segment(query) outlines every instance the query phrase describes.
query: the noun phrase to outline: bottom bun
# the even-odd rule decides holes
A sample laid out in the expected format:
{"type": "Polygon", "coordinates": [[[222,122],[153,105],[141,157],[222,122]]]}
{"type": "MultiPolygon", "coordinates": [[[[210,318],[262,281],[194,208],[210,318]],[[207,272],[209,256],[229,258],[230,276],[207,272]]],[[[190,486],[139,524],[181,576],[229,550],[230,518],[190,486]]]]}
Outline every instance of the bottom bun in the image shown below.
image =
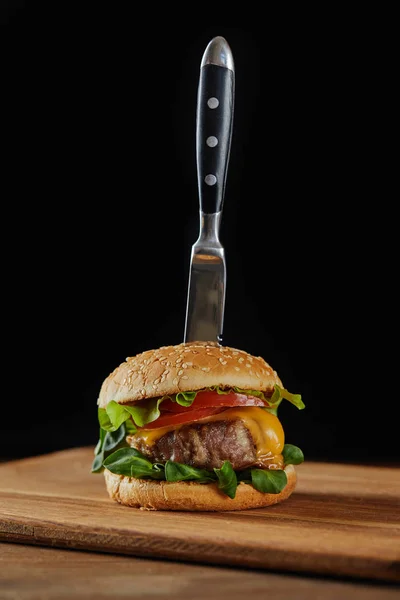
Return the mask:
{"type": "Polygon", "coordinates": [[[115,474],[105,469],[104,474],[107,490],[111,498],[124,505],[149,510],[205,511],[222,511],[241,510],[264,507],[279,503],[288,498],[292,493],[296,485],[297,477],[293,465],[287,465],[285,469],[288,482],[284,489],[278,494],[263,493],[258,491],[251,485],[240,482],[237,488],[236,496],[233,500],[220,491],[216,483],[204,484],[193,482],[172,482],[138,479],[115,474]]]}

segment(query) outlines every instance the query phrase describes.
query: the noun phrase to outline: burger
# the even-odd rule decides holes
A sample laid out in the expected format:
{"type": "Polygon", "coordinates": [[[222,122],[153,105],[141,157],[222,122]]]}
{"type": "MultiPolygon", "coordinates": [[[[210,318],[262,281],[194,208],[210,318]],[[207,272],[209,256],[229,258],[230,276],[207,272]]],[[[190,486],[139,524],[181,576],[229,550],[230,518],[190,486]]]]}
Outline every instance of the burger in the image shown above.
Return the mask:
{"type": "Polygon", "coordinates": [[[287,400],[299,409],[305,408],[301,396],[285,389],[275,370],[262,358],[242,350],[207,342],[189,342],[145,351],[125,360],[102,383],[97,403],[100,433],[92,468],[93,473],[103,472],[109,497],[124,505],[149,510],[210,511],[242,510],[273,505],[289,498],[296,486],[296,466],[305,460],[302,451],[296,446],[285,443],[285,434],[276,412],[282,400],[287,400]]]}

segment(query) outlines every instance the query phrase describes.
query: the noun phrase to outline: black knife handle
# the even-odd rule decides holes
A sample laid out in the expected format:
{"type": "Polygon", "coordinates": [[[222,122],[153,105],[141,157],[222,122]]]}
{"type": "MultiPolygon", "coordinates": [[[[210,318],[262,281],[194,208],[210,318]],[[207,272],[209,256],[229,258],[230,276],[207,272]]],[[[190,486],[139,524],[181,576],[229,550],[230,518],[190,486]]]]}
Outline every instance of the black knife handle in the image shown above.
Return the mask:
{"type": "Polygon", "coordinates": [[[201,67],[198,91],[196,125],[196,146],[198,183],[200,210],[204,213],[208,214],[220,212],[223,206],[231,143],[233,122],[235,75],[231,69],[213,64],[207,64],[201,67]]]}

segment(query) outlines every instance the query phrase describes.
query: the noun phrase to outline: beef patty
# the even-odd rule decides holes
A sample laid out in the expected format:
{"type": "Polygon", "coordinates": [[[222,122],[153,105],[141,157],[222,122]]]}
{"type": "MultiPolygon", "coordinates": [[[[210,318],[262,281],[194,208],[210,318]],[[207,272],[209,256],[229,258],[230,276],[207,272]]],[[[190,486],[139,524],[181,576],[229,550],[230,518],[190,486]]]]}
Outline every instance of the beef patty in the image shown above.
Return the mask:
{"type": "Polygon", "coordinates": [[[140,436],[131,435],[127,437],[128,444],[139,451],[153,462],[164,462],[169,460],[209,470],[221,467],[225,460],[229,461],[232,465],[234,470],[240,470],[256,463],[256,448],[251,434],[241,419],[234,420],[221,420],[205,423],[192,423],[168,432],[155,441],[153,445],[148,446],[140,436]]]}

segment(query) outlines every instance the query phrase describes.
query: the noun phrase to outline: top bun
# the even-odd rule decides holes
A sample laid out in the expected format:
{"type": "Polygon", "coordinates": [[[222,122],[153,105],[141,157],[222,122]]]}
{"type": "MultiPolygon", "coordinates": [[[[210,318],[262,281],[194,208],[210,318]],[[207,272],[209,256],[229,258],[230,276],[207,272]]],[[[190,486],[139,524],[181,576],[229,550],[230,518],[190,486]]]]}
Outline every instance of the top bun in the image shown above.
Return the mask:
{"type": "Polygon", "coordinates": [[[217,385],[223,388],[238,387],[242,389],[262,391],[271,394],[275,384],[283,385],[277,374],[262,358],[254,356],[242,350],[219,345],[213,342],[191,342],[177,345],[164,346],[153,350],[149,350],[127,359],[116,368],[103,382],[98,399],[98,405],[103,408],[112,400],[123,404],[180,392],[193,391],[217,385]]]}

